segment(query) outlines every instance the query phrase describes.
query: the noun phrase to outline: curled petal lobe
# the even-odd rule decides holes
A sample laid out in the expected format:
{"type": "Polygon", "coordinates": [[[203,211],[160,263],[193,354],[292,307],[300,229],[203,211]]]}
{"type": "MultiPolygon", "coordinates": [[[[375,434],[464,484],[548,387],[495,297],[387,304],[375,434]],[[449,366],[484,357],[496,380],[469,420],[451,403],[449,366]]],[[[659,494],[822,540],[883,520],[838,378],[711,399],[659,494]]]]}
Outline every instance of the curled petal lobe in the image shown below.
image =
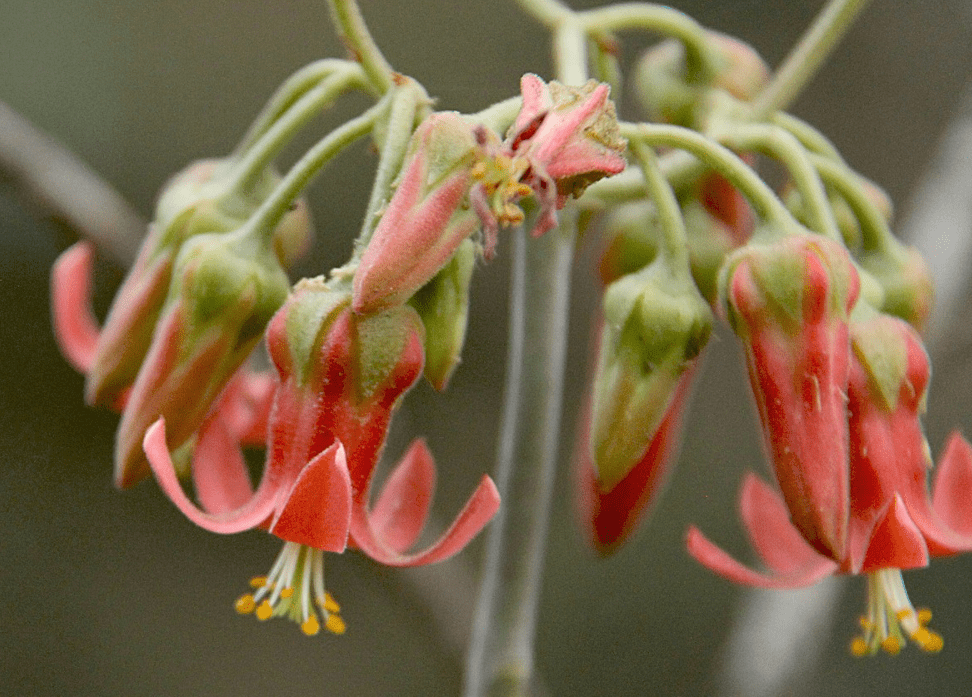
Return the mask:
{"type": "Polygon", "coordinates": [[[385,483],[370,516],[372,527],[379,538],[389,547],[401,554],[416,541],[426,522],[435,487],[436,475],[434,460],[423,440],[415,441],[385,483]]]}
{"type": "Polygon", "coordinates": [[[413,566],[433,563],[447,559],[465,547],[495,514],[499,505],[499,495],[494,483],[485,475],[472,495],[449,528],[439,539],[424,550],[410,554],[402,554],[381,539],[371,520],[366,501],[360,496],[356,497],[351,520],[351,533],[354,544],[375,561],[392,566],[413,566]]]}
{"type": "Polygon", "coordinates": [[[790,520],[788,511],[778,493],[754,474],[748,472],[741,488],[739,505],[741,517],[755,551],[770,570],[781,576],[800,573],[801,569],[811,568],[822,558],[803,538],[790,520]]]}
{"type": "Polygon", "coordinates": [[[144,447],[146,455],[160,487],[168,497],[192,522],[209,531],[224,534],[236,533],[262,525],[273,513],[278,497],[278,489],[274,486],[266,486],[267,475],[255,495],[241,507],[234,510],[211,514],[197,507],[185,494],[178,479],[165,439],[165,421],[160,418],[145,432],[144,447]]]}
{"type": "Polygon", "coordinates": [[[944,451],[940,458],[933,487],[933,508],[943,521],[956,533],[968,537],[972,544],[972,502],[969,497],[972,490],[972,447],[958,432],[954,432],[949,438],[944,451]]]}
{"type": "Polygon", "coordinates": [[[90,305],[91,292],[90,279],[94,251],[91,244],[83,242],[74,245],[59,256],[53,267],[51,280],[53,321],[56,338],[62,353],[77,371],[87,373],[93,364],[99,335],[98,325],[93,315],[90,305]]]}
{"type": "Polygon", "coordinates": [[[743,565],[709,540],[696,527],[691,526],[687,532],[686,543],[689,554],[700,563],[725,578],[734,582],[755,587],[774,589],[789,589],[809,586],[834,573],[838,567],[836,563],[819,555],[810,563],[787,574],[763,574],[743,565]]]}
{"type": "Polygon", "coordinates": [[[210,514],[224,514],[238,509],[253,497],[253,487],[244,460],[237,444],[230,435],[225,424],[220,419],[210,419],[201,429],[193,457],[192,475],[197,497],[203,509],[210,514]]]}

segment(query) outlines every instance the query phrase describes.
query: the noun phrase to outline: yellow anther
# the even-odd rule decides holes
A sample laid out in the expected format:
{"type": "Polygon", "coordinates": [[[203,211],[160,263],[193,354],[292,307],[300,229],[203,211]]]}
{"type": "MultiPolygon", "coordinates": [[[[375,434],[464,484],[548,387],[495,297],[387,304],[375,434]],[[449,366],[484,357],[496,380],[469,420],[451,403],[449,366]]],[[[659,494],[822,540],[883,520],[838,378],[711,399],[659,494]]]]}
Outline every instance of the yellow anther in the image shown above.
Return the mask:
{"type": "Polygon", "coordinates": [[[884,651],[890,655],[896,655],[900,653],[901,649],[901,643],[897,636],[888,636],[881,642],[881,646],[884,651]]]}
{"type": "Polygon", "coordinates": [[[475,164],[472,169],[471,172],[472,177],[478,180],[484,179],[487,171],[487,164],[481,161],[475,164]]]}
{"type": "Polygon", "coordinates": [[[917,611],[917,615],[918,621],[920,625],[924,625],[931,621],[932,617],[932,611],[927,608],[922,608],[917,611]]]}
{"type": "Polygon", "coordinates": [[[858,617],[858,622],[862,629],[866,631],[871,631],[874,626],[872,622],[862,615],[858,617]]]}
{"type": "Polygon", "coordinates": [[[338,614],[331,614],[326,618],[325,626],[328,631],[336,635],[341,635],[345,633],[346,629],[346,625],[343,619],[338,614]]]}
{"type": "Polygon", "coordinates": [[[915,614],[913,610],[909,609],[901,609],[896,613],[896,617],[899,622],[907,619],[911,617],[915,614]]]}
{"type": "Polygon", "coordinates": [[[927,652],[935,653],[941,651],[944,643],[942,637],[938,633],[931,631],[924,627],[922,627],[913,634],[912,638],[920,648],[927,652]]]}
{"type": "Polygon", "coordinates": [[[267,577],[263,576],[257,576],[250,579],[249,583],[251,587],[257,589],[267,585],[267,577]]]}
{"type": "Polygon", "coordinates": [[[236,600],[234,607],[239,614],[248,614],[254,611],[256,607],[254,596],[251,594],[245,594],[236,600]]]}
{"type": "Polygon", "coordinates": [[[258,620],[263,621],[269,620],[273,612],[273,608],[267,599],[263,601],[256,610],[256,616],[258,620]]]}
{"type": "Polygon", "coordinates": [[[340,612],[340,606],[329,592],[325,592],[324,599],[318,598],[318,604],[329,613],[331,614],[340,612]]]}
{"type": "Polygon", "coordinates": [[[320,624],[316,616],[312,614],[301,624],[301,629],[306,636],[313,636],[319,633],[320,629],[320,624]]]}
{"type": "Polygon", "coordinates": [[[280,596],[285,599],[293,596],[294,590],[292,587],[286,587],[281,591],[280,596]]]}
{"type": "Polygon", "coordinates": [[[862,657],[868,655],[870,652],[870,648],[868,642],[862,637],[858,636],[853,639],[850,646],[851,653],[856,657],[862,657]]]}

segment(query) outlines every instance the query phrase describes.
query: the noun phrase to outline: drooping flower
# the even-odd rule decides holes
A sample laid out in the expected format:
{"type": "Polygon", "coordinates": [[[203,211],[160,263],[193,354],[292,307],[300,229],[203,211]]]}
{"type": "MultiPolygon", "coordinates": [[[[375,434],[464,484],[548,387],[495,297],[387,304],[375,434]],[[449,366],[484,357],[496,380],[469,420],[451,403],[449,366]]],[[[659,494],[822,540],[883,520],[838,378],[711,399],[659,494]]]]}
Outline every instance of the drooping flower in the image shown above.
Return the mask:
{"type": "Polygon", "coordinates": [[[928,652],[942,648],[942,638],[927,628],[930,612],[914,610],[905,590],[900,570],[927,566],[930,558],[972,549],[972,513],[967,504],[972,491],[972,448],[959,434],[952,434],[940,459],[931,499],[926,484],[931,461],[921,424],[929,372],[928,358],[914,330],[901,320],[866,309],[855,310],[848,387],[850,502],[846,551],[842,555],[822,553],[809,545],[805,535],[794,526],[778,493],[751,474],[745,478],[740,497],[741,516],[756,551],[769,570],[768,574],[751,570],[728,556],[693,527],[688,532],[688,549],[695,558],[718,573],[737,582],[761,587],[788,588],[808,585],[830,574],[866,574],[868,578],[868,611],[861,619],[862,633],[850,646],[855,655],[873,654],[880,648],[895,654],[909,639],[928,652]]]}
{"type": "Polygon", "coordinates": [[[859,279],[846,251],[839,244],[814,235],[795,235],[764,242],[755,241],[734,254],[725,265],[722,287],[728,318],[746,350],[750,379],[773,469],[795,525],[809,543],[825,555],[841,559],[846,546],[849,503],[848,437],[846,396],[849,365],[848,315],[859,294],[859,279]]]}
{"type": "Polygon", "coordinates": [[[423,442],[415,442],[389,477],[374,507],[370,502],[370,487],[394,408],[422,372],[422,326],[414,311],[404,306],[366,317],[352,313],[348,293],[331,289],[320,279],[302,282],[268,327],[267,341],[279,378],[269,422],[266,467],[259,487],[253,492],[239,448],[219,422],[210,422],[201,430],[192,471],[200,506],[190,500],[179,484],[165,440],[164,423],[160,420],[146,432],[145,451],[161,487],[190,520],[211,532],[232,533],[260,526],[289,543],[265,583],[261,578],[255,595],[242,597],[236,609],[257,612],[258,619],[285,613],[298,621],[306,633],[313,634],[322,624],[335,632],[334,603],[322,590],[321,556],[313,550],[340,552],[347,546],[357,547],[380,563],[402,566],[430,563],[447,558],[466,545],[495,513],[499,499],[492,481],[485,476],[450,529],[424,551],[408,553],[424,526],[434,488],[435,466],[423,442]]]}

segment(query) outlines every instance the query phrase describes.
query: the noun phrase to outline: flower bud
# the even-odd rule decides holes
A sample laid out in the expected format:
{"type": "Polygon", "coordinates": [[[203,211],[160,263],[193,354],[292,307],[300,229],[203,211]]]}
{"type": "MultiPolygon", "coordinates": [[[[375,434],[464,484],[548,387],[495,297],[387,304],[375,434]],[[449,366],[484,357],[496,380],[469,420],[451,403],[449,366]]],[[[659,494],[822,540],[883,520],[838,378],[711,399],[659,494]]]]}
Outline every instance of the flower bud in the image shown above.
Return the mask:
{"type": "Polygon", "coordinates": [[[432,280],[416,292],[409,303],[417,310],[425,327],[425,376],[437,390],[444,390],[453,371],[459,364],[467,326],[469,299],[469,289],[476,256],[475,244],[467,238],[459,247],[451,259],[432,280]]]}
{"type": "Polygon", "coordinates": [[[261,337],[267,323],[286,298],[289,282],[275,255],[249,232],[242,230],[234,234],[214,233],[197,235],[183,244],[173,270],[173,282],[161,317],[152,338],[152,343],[135,381],[119,427],[116,445],[116,482],[124,488],[136,482],[149,471],[140,445],[145,431],[160,416],[166,418],[169,449],[178,449],[198,429],[214,401],[261,337]]]}
{"type": "Polygon", "coordinates": [[[751,382],[773,467],[794,523],[808,542],[831,559],[842,559],[846,543],[849,502],[847,407],[846,403],[849,357],[848,315],[859,294],[859,278],[843,246],[821,237],[804,234],[765,240],[758,235],[751,244],[733,254],[727,262],[721,288],[729,321],[745,346],[751,382]]]}
{"type": "Polygon", "coordinates": [[[357,313],[378,312],[404,303],[445,265],[460,244],[480,228],[476,213],[469,208],[467,197],[472,181],[472,170],[479,154],[473,126],[455,112],[432,114],[422,123],[411,139],[400,179],[355,272],[353,307],[357,313]]]}
{"type": "Polygon", "coordinates": [[[647,51],[638,63],[635,80],[637,96],[649,120],[692,127],[701,121],[701,110],[707,91],[714,89],[723,91],[737,99],[747,102],[757,96],[768,81],[770,72],[767,65],[753,49],[737,39],[709,30],[706,35],[718,62],[717,71],[708,84],[693,82],[688,79],[684,44],[674,39],[661,42],[647,51]]]}
{"type": "Polygon", "coordinates": [[[581,519],[591,544],[600,554],[607,555],[613,553],[634,531],[645,512],[657,499],[666,484],[676,457],[681,435],[682,420],[698,360],[679,377],[672,399],[663,418],[652,436],[645,452],[634,466],[610,491],[605,491],[601,486],[586,444],[590,434],[585,430],[582,437],[582,444],[577,460],[577,485],[581,519]]]}
{"type": "MultiPolygon", "coordinates": [[[[220,160],[202,160],[191,165],[168,181],[157,203],[155,218],[143,243],[136,261],[116,295],[98,341],[86,383],[86,401],[90,404],[114,404],[133,382],[148,352],[172,279],[172,265],[183,243],[194,236],[207,233],[224,233],[238,228],[268,195],[280,178],[268,168],[257,179],[248,197],[234,196],[225,200],[217,198],[229,164],[220,160]]],[[[279,260],[287,267],[309,246],[311,226],[306,204],[300,201],[283,219],[274,232],[274,246],[279,260]]]]}
{"type": "Polygon", "coordinates": [[[606,492],[611,491],[644,456],[668,410],[683,373],[691,366],[705,344],[711,331],[712,319],[708,306],[694,289],[680,290],[662,265],[652,265],[640,273],[628,275],[613,283],[606,291],[604,301],[605,320],[594,384],[590,448],[599,486],[606,492]]]}
{"type": "Polygon", "coordinates": [[[888,248],[880,252],[864,253],[860,261],[862,267],[877,279],[884,292],[884,301],[881,308],[884,312],[903,319],[919,331],[923,330],[933,307],[934,299],[934,289],[928,265],[916,248],[904,246],[895,240],[888,248]]]}

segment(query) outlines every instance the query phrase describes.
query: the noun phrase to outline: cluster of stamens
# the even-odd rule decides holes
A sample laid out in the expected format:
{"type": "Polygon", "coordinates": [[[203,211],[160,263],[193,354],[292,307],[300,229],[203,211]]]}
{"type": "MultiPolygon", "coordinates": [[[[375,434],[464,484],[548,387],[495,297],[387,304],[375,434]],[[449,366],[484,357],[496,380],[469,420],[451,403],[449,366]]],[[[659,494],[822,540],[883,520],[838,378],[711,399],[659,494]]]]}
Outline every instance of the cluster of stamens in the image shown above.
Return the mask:
{"type": "Polygon", "coordinates": [[[520,181],[530,166],[524,157],[513,158],[500,152],[494,156],[477,162],[474,166],[471,173],[482,187],[491,212],[495,217],[499,226],[504,227],[520,224],[524,218],[524,213],[515,201],[532,194],[532,188],[520,181]]]}
{"type": "Polygon", "coordinates": [[[874,655],[880,649],[891,655],[896,655],[907,643],[906,636],[922,650],[932,653],[940,651],[944,644],[942,636],[926,627],[932,616],[931,610],[925,608],[916,610],[910,602],[899,569],[883,569],[868,575],[868,613],[859,617],[863,633],[852,640],[850,648],[852,654],[856,656],[874,655]]]}
{"type": "Polygon", "coordinates": [[[238,598],[235,604],[236,611],[241,614],[254,614],[258,620],[265,621],[273,617],[285,616],[299,624],[303,632],[309,636],[318,634],[322,626],[331,633],[338,635],[345,633],[346,625],[340,614],[340,606],[324,588],[323,567],[323,552],[317,549],[287,541],[268,575],[251,578],[250,584],[254,591],[238,598]]]}

